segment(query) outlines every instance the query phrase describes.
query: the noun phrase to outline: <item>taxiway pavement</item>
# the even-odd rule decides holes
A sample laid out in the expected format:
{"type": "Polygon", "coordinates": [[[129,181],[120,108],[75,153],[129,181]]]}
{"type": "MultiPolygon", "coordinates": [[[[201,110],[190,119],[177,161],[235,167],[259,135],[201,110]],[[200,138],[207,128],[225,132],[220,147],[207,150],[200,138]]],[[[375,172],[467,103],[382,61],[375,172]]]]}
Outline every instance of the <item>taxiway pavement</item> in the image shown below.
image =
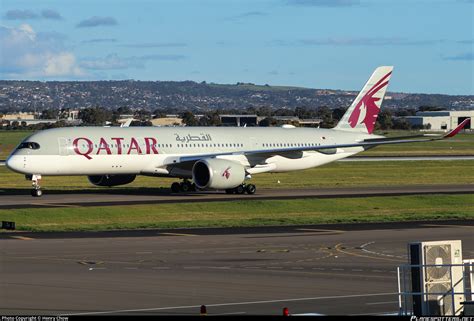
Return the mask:
{"type": "Polygon", "coordinates": [[[409,241],[462,239],[464,258],[474,258],[474,227],[472,221],[447,221],[443,222],[417,222],[381,224],[354,224],[223,229],[195,229],[73,233],[0,233],[0,314],[49,314],[58,315],[85,314],[118,315],[122,314],[167,315],[198,315],[200,305],[207,305],[209,315],[281,314],[282,307],[288,307],[291,313],[350,314],[376,314],[397,312],[398,306],[396,266],[407,262],[406,249],[409,241]]]}
{"type": "Polygon", "coordinates": [[[99,190],[95,193],[79,193],[75,191],[49,191],[45,189],[43,197],[35,198],[30,195],[28,190],[17,190],[14,195],[7,193],[3,195],[0,189],[0,209],[62,207],[79,206],[83,207],[92,206],[131,205],[194,202],[205,202],[247,200],[291,199],[312,198],[330,198],[409,195],[436,194],[461,194],[474,193],[474,184],[464,184],[462,185],[418,185],[334,188],[290,189],[258,189],[255,195],[240,195],[211,191],[172,194],[167,190],[156,189],[156,191],[148,189],[143,193],[141,189],[122,191],[118,189],[106,190],[108,189],[99,190]]]}

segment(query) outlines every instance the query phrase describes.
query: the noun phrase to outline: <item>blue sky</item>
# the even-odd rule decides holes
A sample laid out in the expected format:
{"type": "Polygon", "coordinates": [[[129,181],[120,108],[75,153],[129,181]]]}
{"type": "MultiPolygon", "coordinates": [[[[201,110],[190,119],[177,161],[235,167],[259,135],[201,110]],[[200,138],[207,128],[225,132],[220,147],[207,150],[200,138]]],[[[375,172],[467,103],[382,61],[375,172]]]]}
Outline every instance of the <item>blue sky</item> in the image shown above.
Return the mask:
{"type": "Polygon", "coordinates": [[[100,80],[123,79],[150,80],[190,80],[223,83],[250,82],[261,84],[302,86],[306,87],[356,90],[360,89],[374,68],[379,65],[394,65],[395,69],[389,91],[459,94],[474,94],[474,0],[468,0],[397,0],[329,0],[179,1],[97,1],[82,0],[42,1],[0,0],[0,79],[57,80],[100,80]]]}

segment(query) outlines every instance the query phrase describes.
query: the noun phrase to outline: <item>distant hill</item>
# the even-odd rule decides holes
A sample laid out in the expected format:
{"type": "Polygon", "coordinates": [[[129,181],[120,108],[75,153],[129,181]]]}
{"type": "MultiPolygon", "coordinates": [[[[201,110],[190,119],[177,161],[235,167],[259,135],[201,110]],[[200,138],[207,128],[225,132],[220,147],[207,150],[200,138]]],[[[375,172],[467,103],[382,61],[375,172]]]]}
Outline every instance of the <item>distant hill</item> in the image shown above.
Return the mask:
{"type": "MultiPolygon", "coordinates": [[[[142,81],[127,80],[123,81],[53,81],[49,82],[29,81],[0,81],[0,111],[17,111],[40,110],[54,108],[77,108],[98,106],[113,109],[124,107],[145,109],[153,111],[158,109],[167,110],[186,110],[199,111],[216,109],[239,110],[250,108],[270,107],[275,109],[284,108],[293,109],[297,107],[315,108],[325,106],[332,108],[349,106],[357,92],[351,91],[280,86],[258,85],[246,83],[229,84],[199,83],[191,81],[174,82],[170,81],[142,81]]],[[[384,108],[416,108],[423,105],[438,106],[448,109],[461,109],[474,108],[474,95],[461,96],[433,94],[388,93],[384,104],[384,108]]]]}

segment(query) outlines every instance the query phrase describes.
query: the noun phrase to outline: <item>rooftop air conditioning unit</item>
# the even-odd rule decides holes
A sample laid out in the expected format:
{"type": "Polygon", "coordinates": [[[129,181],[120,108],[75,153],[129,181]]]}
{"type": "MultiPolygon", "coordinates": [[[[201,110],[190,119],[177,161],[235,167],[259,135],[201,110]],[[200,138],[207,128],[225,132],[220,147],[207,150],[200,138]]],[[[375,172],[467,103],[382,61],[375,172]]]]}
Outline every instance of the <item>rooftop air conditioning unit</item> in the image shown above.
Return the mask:
{"type": "Polygon", "coordinates": [[[448,316],[459,315],[462,311],[462,307],[461,303],[464,299],[463,268],[461,241],[458,240],[454,241],[415,242],[409,244],[409,255],[411,268],[412,286],[413,297],[413,313],[416,315],[431,316],[448,316]]]}

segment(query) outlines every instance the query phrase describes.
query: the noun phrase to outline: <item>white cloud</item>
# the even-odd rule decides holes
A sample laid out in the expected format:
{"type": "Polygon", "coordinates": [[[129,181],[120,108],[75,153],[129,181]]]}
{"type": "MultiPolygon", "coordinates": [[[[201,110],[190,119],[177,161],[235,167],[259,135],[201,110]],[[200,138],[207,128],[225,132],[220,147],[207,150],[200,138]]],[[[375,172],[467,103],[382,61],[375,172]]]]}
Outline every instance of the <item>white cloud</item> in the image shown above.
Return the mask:
{"type": "Polygon", "coordinates": [[[20,36],[22,33],[31,40],[34,41],[36,38],[36,34],[31,26],[27,24],[20,25],[18,29],[19,31],[20,36]]]}
{"type": "Polygon", "coordinates": [[[0,53],[0,76],[8,79],[64,77],[82,77],[86,75],[84,71],[80,68],[73,53],[66,49],[63,43],[64,38],[61,34],[53,33],[37,33],[29,24],[23,24],[17,27],[10,27],[0,26],[0,42],[2,46],[0,53]]]}
{"type": "Polygon", "coordinates": [[[45,76],[49,77],[56,76],[67,76],[72,75],[79,76],[83,76],[84,72],[77,66],[75,56],[71,53],[68,52],[58,53],[59,54],[52,55],[48,58],[44,67],[44,72],[45,76]]]}

